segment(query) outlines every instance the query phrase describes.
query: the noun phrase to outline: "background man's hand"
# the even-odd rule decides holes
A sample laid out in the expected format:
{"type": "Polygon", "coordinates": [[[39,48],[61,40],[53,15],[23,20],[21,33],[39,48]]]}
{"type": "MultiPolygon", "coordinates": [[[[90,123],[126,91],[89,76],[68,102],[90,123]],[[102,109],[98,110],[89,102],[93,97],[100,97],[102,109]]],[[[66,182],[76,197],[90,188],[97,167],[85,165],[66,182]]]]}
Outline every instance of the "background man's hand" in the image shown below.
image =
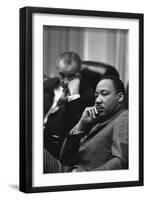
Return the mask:
{"type": "Polygon", "coordinates": [[[68,87],[70,94],[71,95],[79,94],[79,93],[80,79],[78,78],[76,78],[74,79],[70,81],[69,80],[68,87]]]}

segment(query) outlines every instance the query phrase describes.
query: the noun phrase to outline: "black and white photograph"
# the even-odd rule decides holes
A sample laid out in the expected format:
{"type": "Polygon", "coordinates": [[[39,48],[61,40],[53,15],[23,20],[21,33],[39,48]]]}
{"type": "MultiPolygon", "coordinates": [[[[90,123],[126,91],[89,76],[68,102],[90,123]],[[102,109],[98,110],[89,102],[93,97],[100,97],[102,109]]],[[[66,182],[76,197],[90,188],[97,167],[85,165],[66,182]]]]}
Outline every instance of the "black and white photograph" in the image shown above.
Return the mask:
{"type": "Polygon", "coordinates": [[[43,29],[43,57],[44,69],[43,73],[44,77],[44,114],[43,118],[44,122],[44,173],[92,171],[103,170],[111,170],[128,169],[128,147],[129,143],[128,114],[128,85],[129,81],[128,68],[128,30],[89,28],[65,27],[56,27],[44,26],[43,29]]]}
{"type": "Polygon", "coordinates": [[[143,51],[143,15],[138,13],[99,12],[78,10],[47,8],[26,7],[20,10],[20,103],[21,114],[20,117],[20,190],[24,192],[38,192],[106,188],[133,186],[139,186],[143,185],[143,59],[142,55],[143,51]]]}

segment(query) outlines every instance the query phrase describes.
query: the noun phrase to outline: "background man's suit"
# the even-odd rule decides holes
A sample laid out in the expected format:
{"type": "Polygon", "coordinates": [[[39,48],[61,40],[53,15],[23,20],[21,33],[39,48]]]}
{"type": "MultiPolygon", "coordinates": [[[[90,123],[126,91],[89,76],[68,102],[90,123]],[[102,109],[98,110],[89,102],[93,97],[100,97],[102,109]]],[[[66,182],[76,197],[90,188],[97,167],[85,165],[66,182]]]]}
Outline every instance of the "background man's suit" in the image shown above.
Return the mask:
{"type": "MultiPolygon", "coordinates": [[[[57,158],[58,158],[59,153],[62,143],[67,135],[68,131],[71,130],[74,126],[79,120],[84,110],[87,106],[89,106],[93,105],[94,101],[94,89],[83,79],[85,78],[81,78],[80,83],[80,88],[79,92],[81,97],[77,99],[66,103],[61,109],[55,113],[50,115],[46,124],[44,131],[44,146],[51,154],[57,158]],[[53,138],[53,134],[58,136],[57,141],[56,138],[53,138]]],[[[58,84],[59,86],[59,79],[57,78],[52,78],[45,81],[44,86],[44,117],[52,105],[54,96],[54,89],[58,84]]]]}

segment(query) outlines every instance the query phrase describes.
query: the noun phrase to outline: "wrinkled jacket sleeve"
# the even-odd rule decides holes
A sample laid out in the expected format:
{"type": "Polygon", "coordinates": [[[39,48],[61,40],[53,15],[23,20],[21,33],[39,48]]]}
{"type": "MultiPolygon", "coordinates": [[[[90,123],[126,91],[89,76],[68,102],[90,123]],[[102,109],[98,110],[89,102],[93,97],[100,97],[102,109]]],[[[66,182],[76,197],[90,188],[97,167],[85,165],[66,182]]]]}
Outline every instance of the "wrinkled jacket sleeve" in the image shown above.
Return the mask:
{"type": "MultiPolygon", "coordinates": [[[[112,159],[111,159],[101,166],[97,168],[94,168],[93,171],[104,170],[110,170],[123,169],[127,169],[128,167],[128,112],[127,112],[118,119],[120,120],[117,120],[113,127],[112,140],[112,145],[111,149],[112,153],[112,159]]],[[[77,169],[77,171],[85,171],[79,166],[77,169]]]]}
{"type": "Polygon", "coordinates": [[[66,139],[64,141],[60,152],[60,156],[59,158],[62,163],[67,165],[72,166],[78,163],[78,152],[80,144],[80,141],[82,137],[83,137],[85,133],[82,131],[77,131],[76,126],[70,131],[70,132],[66,139]]]}

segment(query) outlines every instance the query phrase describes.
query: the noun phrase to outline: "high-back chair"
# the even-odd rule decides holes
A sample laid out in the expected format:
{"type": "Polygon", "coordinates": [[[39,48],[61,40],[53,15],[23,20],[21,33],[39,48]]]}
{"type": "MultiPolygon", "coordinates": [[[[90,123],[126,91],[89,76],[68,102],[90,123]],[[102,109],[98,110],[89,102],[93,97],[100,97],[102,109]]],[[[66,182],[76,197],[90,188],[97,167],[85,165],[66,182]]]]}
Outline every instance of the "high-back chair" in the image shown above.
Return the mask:
{"type": "Polygon", "coordinates": [[[111,65],[101,62],[91,61],[82,61],[82,72],[81,72],[84,77],[89,84],[95,89],[96,86],[101,77],[102,76],[106,75],[110,75],[114,76],[119,77],[119,74],[116,68],[115,68],[111,65]]]}

